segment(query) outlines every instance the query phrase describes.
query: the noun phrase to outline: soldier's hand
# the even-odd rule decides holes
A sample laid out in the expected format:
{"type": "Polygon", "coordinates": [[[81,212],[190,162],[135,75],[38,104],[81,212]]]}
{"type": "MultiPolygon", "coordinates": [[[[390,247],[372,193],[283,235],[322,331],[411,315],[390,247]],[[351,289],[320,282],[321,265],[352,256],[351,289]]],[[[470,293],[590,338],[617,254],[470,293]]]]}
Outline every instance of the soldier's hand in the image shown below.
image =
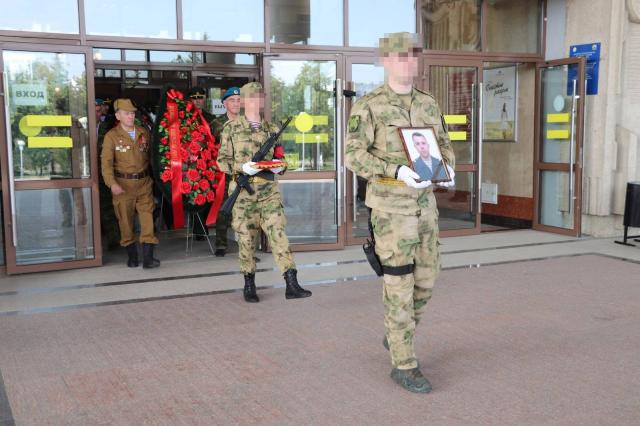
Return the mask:
{"type": "Polygon", "coordinates": [[[452,167],[448,165],[446,165],[448,173],[451,179],[450,181],[442,182],[437,183],[437,185],[441,187],[450,188],[455,186],[455,173],[452,167]]]}
{"type": "Polygon", "coordinates": [[[432,184],[430,180],[418,182],[417,180],[420,179],[419,175],[414,171],[408,167],[403,165],[398,170],[396,179],[402,181],[403,181],[407,186],[418,189],[428,188],[432,184]]]}
{"type": "Polygon", "coordinates": [[[111,190],[114,195],[119,195],[124,193],[125,192],[121,186],[119,184],[115,183],[111,186],[111,190]]]}
{"type": "Polygon", "coordinates": [[[256,174],[260,172],[260,169],[258,169],[254,167],[256,163],[254,162],[247,162],[242,165],[242,169],[245,174],[251,176],[256,174]]]}

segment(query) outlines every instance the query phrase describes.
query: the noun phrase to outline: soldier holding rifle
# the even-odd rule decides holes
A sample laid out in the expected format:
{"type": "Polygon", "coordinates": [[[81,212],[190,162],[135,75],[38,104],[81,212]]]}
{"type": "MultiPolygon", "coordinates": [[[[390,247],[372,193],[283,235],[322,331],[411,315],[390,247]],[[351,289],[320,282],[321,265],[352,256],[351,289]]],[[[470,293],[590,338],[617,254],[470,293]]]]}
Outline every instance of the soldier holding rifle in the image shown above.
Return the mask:
{"type": "MultiPolygon", "coordinates": [[[[286,222],[281,195],[274,175],[284,173],[285,167],[260,168],[254,159],[256,153],[265,148],[265,143],[273,143],[274,138],[269,136],[279,131],[278,127],[262,118],[261,111],[264,105],[263,87],[256,81],[244,85],[240,92],[245,114],[226,124],[222,132],[218,163],[222,171],[234,177],[229,186],[230,197],[225,203],[227,208],[235,199],[232,210],[232,227],[238,236],[240,269],[244,276],[244,300],[251,303],[260,302],[256,293],[255,276],[256,265],[254,257],[258,231],[262,228],[268,238],[276,263],[283,274],[286,285],[285,297],[289,299],[311,297],[311,292],[302,288],[297,281],[297,272],[285,230],[286,222]],[[232,196],[239,183],[249,183],[237,192],[237,198],[232,196]]],[[[265,159],[273,158],[273,148],[269,148],[269,153],[265,159]]]]}

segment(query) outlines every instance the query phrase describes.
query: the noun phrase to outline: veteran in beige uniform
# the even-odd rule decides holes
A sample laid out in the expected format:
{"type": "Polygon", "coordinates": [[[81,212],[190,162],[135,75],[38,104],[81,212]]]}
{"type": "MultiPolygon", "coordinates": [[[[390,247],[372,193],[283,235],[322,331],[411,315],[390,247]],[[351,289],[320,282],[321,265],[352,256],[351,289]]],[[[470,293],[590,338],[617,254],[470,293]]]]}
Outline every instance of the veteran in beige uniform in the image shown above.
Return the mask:
{"type": "Polygon", "coordinates": [[[150,137],[147,130],[134,124],[136,108],[129,99],[119,99],[113,102],[119,124],[105,135],[101,155],[101,169],[105,185],[111,189],[114,208],[121,234],[120,244],[127,249],[128,257],[127,266],[136,268],[139,264],[137,243],[134,231],[134,218],[137,211],[140,224],[140,242],[143,247],[143,268],[155,268],[161,263],[153,257],[154,246],[159,243],[154,233],[153,212],[154,208],[153,183],[150,171],[150,137]]]}
{"type": "MultiPolygon", "coordinates": [[[[255,192],[251,195],[245,190],[241,191],[232,210],[232,227],[238,236],[240,268],[245,280],[244,297],[247,302],[259,302],[255,285],[255,275],[256,265],[254,257],[258,232],[261,228],[266,234],[276,263],[283,274],[286,285],[285,295],[287,299],[311,296],[311,292],[302,288],[297,281],[297,271],[285,230],[286,221],[280,191],[273,175],[286,171],[282,168],[266,170],[259,170],[251,160],[254,155],[272,134],[280,129],[260,116],[264,101],[262,86],[256,81],[244,85],[240,90],[244,111],[237,119],[226,123],[221,134],[221,144],[218,156],[218,164],[223,172],[234,177],[241,173],[251,176],[250,182],[255,192]]],[[[229,194],[236,188],[235,178],[229,184],[229,194]]]]}
{"type": "MultiPolygon", "coordinates": [[[[367,179],[366,205],[371,209],[371,219],[377,254],[383,267],[383,293],[385,334],[384,345],[390,349],[392,368],[391,376],[394,381],[411,392],[428,393],[432,386],[419,370],[413,343],[415,328],[423,314],[440,268],[438,233],[438,211],[431,181],[419,181],[419,176],[407,166],[408,162],[398,130],[402,127],[434,127],[441,152],[453,179],[454,155],[437,102],[431,95],[414,87],[413,80],[418,74],[417,37],[408,33],[394,33],[380,40],[379,51],[386,75],[386,83],[359,99],[352,108],[349,121],[345,157],[346,166],[361,177],[367,179]]],[[[439,185],[453,186],[452,180],[439,185]]]]}

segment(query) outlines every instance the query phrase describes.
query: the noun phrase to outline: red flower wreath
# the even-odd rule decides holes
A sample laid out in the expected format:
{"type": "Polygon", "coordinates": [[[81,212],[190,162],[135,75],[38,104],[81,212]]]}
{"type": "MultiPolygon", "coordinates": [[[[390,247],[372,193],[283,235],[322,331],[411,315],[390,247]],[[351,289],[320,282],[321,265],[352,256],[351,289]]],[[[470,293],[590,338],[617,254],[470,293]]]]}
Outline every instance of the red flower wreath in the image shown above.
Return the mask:
{"type": "Polygon", "coordinates": [[[221,203],[224,189],[224,174],[219,169],[216,161],[218,149],[209,127],[200,110],[189,100],[185,100],[182,93],[174,89],[169,89],[166,98],[166,110],[158,126],[158,133],[157,156],[160,167],[160,178],[167,188],[171,188],[171,195],[174,214],[174,228],[180,228],[184,222],[181,206],[183,201],[189,206],[199,208],[208,203],[213,204],[206,224],[214,223],[221,203]]]}

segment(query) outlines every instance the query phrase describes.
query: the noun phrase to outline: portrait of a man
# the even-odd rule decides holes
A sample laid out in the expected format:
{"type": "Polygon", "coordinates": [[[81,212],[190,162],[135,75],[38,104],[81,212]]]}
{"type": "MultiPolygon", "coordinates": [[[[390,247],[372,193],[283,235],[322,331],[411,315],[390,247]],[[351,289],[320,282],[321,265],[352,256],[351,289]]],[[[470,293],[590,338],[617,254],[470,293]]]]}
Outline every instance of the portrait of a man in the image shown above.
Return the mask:
{"type": "Polygon", "coordinates": [[[418,156],[412,159],[413,163],[413,168],[422,180],[440,181],[449,180],[449,178],[446,173],[446,167],[439,153],[432,150],[429,142],[424,134],[416,131],[411,134],[411,141],[418,154],[418,156]]]}

